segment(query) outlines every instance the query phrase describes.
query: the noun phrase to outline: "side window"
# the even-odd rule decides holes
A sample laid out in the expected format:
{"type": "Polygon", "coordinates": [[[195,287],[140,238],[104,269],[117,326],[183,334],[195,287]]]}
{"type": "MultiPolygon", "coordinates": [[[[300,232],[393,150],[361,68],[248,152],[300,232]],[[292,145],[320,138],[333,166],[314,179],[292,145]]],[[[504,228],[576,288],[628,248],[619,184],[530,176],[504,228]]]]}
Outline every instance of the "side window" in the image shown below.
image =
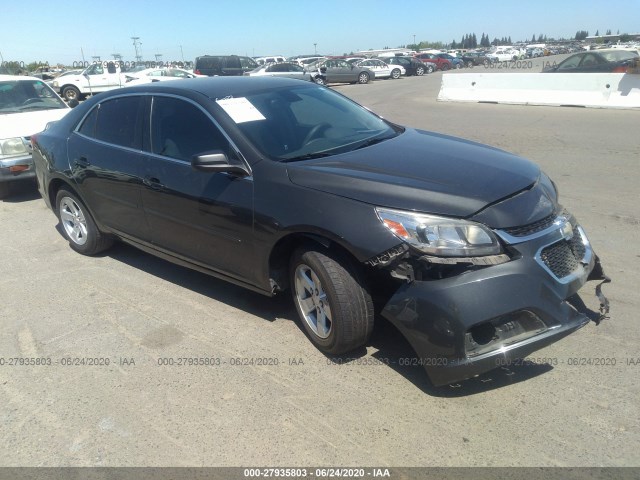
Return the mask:
{"type": "Polygon", "coordinates": [[[562,70],[576,67],[580,64],[581,57],[580,55],[576,55],[572,57],[570,57],[559,65],[558,70],[562,70]]]}
{"type": "Polygon", "coordinates": [[[137,96],[123,97],[105,101],[99,105],[94,137],[99,140],[125,147],[134,148],[141,148],[140,141],[139,129],[141,97],[137,96]]]}
{"type": "Polygon", "coordinates": [[[78,131],[82,134],[92,138],[96,137],[95,136],[95,128],[97,121],[99,105],[92,109],[92,111],[85,118],[83,122],[78,131]]]}
{"type": "Polygon", "coordinates": [[[589,54],[585,55],[580,64],[581,67],[597,65],[601,63],[597,56],[589,53],[589,54]]]}
{"type": "Polygon", "coordinates": [[[175,98],[158,96],[153,98],[151,121],[152,136],[151,140],[153,153],[189,162],[194,155],[215,150],[221,150],[230,155],[230,150],[228,142],[208,116],[196,106],[188,102],[175,98]]]}
{"type": "Polygon", "coordinates": [[[87,74],[92,75],[99,75],[104,73],[104,71],[101,63],[95,63],[87,70],[87,74]]]}

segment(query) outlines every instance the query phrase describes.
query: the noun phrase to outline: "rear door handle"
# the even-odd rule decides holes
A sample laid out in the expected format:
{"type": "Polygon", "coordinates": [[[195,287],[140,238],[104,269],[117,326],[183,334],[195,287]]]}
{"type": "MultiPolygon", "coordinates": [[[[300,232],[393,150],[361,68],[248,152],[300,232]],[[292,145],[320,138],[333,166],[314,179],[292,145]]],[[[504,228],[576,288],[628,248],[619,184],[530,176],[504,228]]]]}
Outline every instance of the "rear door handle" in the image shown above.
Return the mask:
{"type": "Polygon", "coordinates": [[[85,168],[89,166],[91,164],[90,163],[86,157],[83,156],[76,159],[75,158],[74,164],[78,167],[85,168]]]}
{"type": "Polygon", "coordinates": [[[151,177],[145,177],[143,180],[143,184],[148,187],[154,190],[161,190],[165,188],[165,185],[160,182],[159,179],[151,177]]]}

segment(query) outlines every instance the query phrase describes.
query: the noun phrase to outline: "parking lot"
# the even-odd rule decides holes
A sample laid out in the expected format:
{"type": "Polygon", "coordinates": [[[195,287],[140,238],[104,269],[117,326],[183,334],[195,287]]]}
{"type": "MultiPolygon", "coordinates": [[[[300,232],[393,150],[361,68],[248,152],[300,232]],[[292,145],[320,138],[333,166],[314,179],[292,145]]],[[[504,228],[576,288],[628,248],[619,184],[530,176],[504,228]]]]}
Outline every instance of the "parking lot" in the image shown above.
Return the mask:
{"type": "MultiPolygon", "coordinates": [[[[440,388],[431,386],[421,366],[410,366],[414,354],[405,340],[388,324],[378,321],[370,345],[337,363],[326,359],[304,336],[289,296],[271,299],[166,262],[122,244],[102,256],[90,258],[73,253],[56,227],[57,220],[30,183],[17,185],[12,196],[0,204],[2,271],[0,278],[0,356],[5,359],[0,371],[1,465],[6,466],[564,466],[637,466],[640,437],[640,336],[637,322],[640,255],[637,248],[640,153],[637,137],[638,112],[608,110],[435,102],[443,73],[334,88],[393,122],[479,141],[522,155],[540,164],[559,186],[561,203],[579,218],[613,283],[603,287],[611,303],[611,319],[587,327],[535,354],[530,360],[457,385],[440,388]],[[51,358],[51,365],[9,365],[9,358],[51,358]]],[[[580,291],[588,308],[598,310],[593,281],[580,291]]]]}

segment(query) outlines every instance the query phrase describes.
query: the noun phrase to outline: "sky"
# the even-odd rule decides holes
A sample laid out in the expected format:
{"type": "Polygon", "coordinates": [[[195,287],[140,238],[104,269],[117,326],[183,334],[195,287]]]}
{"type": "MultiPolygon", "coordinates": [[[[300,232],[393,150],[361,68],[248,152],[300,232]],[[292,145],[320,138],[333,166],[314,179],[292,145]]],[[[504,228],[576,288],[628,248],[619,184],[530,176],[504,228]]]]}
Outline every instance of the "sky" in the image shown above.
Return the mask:
{"type": "Polygon", "coordinates": [[[101,60],[111,59],[114,53],[122,54],[122,60],[135,61],[135,49],[131,37],[139,37],[139,52],[145,61],[153,61],[158,53],[163,61],[193,60],[198,56],[208,54],[234,54],[252,56],[314,54],[335,55],[369,49],[394,48],[411,43],[425,41],[459,42],[464,34],[476,33],[478,42],[483,32],[492,38],[511,37],[512,41],[530,40],[533,34],[570,38],[579,30],[587,30],[591,36],[598,30],[603,35],[609,28],[614,33],[637,33],[640,29],[640,0],[532,0],[528,1],[470,0],[325,0],[318,2],[307,0],[111,0],[98,2],[94,0],[66,0],[60,4],[39,0],[23,3],[15,1],[3,2],[0,26],[0,55],[4,61],[61,63],[66,65],[100,56],[101,60]]]}

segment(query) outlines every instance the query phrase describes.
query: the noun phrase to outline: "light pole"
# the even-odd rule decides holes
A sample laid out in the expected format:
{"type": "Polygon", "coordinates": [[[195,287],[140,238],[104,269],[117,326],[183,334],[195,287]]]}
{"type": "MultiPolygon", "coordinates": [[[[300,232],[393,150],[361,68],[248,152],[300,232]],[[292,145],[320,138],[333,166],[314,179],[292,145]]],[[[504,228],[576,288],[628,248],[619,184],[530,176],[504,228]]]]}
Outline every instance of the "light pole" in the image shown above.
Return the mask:
{"type": "Polygon", "coordinates": [[[317,54],[317,47],[316,49],[317,43],[314,43],[314,54],[318,55],[317,54]]]}
{"type": "Polygon", "coordinates": [[[415,48],[416,45],[416,36],[414,33],[413,38],[413,44],[415,48]]]}
{"type": "Polygon", "coordinates": [[[139,37],[134,37],[129,37],[133,40],[133,44],[135,49],[135,57],[137,62],[139,62],[142,60],[142,56],[138,54],[138,46],[141,45],[141,42],[137,41],[141,38],[139,37]]]}

